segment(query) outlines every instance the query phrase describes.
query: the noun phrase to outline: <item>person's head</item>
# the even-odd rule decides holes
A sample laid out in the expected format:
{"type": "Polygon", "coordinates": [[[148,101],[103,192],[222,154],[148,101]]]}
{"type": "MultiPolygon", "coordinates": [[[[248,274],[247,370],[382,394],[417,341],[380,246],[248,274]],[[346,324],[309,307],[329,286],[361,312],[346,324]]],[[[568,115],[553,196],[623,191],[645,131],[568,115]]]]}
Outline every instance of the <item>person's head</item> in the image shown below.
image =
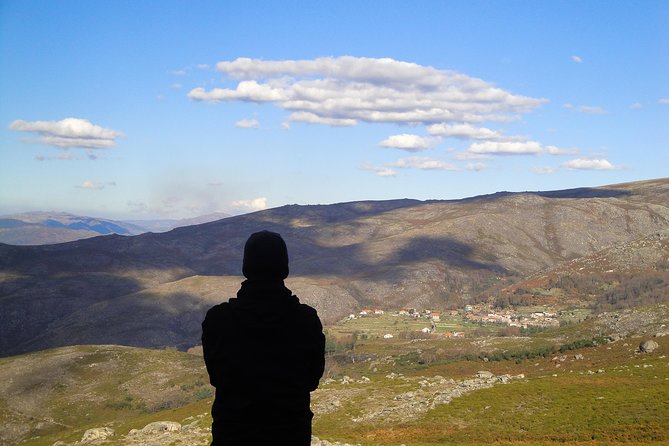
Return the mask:
{"type": "Polygon", "coordinates": [[[242,272],[245,277],[252,280],[283,280],[289,275],[289,262],[286,244],[280,234],[266,230],[254,233],[250,236],[245,245],[242,272]]]}

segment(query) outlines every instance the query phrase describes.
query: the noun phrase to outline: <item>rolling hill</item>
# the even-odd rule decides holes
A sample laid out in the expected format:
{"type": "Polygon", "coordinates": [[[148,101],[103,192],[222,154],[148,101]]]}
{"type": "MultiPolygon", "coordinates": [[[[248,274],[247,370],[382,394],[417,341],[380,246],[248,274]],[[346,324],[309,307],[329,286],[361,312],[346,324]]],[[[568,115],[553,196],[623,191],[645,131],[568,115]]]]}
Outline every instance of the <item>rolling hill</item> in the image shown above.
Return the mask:
{"type": "Polygon", "coordinates": [[[314,306],[325,321],[334,321],[365,305],[383,308],[422,307],[446,308],[460,305],[493,288],[506,287],[530,275],[669,229],[669,178],[610,186],[545,192],[499,193],[460,200],[443,201],[389,200],[309,206],[291,205],[156,234],[129,236],[112,235],[47,246],[0,246],[0,355],[8,355],[65,345],[110,343],[149,347],[174,346],[183,349],[199,343],[200,323],[208,306],[233,296],[239,284],[243,244],[250,233],[264,228],[282,233],[288,245],[291,259],[291,274],[286,283],[305,302],[314,306]]]}

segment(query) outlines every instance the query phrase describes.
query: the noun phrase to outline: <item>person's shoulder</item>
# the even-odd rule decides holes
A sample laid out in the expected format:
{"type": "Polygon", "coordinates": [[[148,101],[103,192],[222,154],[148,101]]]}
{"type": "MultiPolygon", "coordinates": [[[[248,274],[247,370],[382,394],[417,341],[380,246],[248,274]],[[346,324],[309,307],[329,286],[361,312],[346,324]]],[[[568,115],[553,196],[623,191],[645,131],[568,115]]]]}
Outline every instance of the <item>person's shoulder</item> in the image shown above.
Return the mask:
{"type": "Polygon", "coordinates": [[[231,306],[230,302],[223,302],[212,307],[207,311],[206,315],[205,320],[218,319],[225,317],[231,310],[231,306]]]}
{"type": "Polygon", "coordinates": [[[301,318],[306,321],[318,321],[320,324],[320,319],[318,315],[317,310],[309,305],[302,303],[298,304],[298,311],[301,318]]]}

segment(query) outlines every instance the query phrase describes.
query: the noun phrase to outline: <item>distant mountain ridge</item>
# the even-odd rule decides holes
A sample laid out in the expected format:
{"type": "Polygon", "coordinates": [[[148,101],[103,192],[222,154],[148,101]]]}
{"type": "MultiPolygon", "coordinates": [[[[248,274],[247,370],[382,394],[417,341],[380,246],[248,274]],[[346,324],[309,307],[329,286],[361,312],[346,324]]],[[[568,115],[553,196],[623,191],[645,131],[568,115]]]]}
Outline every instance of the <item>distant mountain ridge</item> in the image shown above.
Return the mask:
{"type": "Polygon", "coordinates": [[[459,200],[425,202],[414,200],[369,201],[309,206],[291,205],[176,229],[166,233],[131,236],[111,235],[56,245],[21,247],[0,244],[0,356],[64,345],[106,343],[152,347],[173,346],[185,349],[199,342],[200,323],[207,308],[234,295],[241,280],[241,261],[244,242],[251,233],[265,228],[281,233],[288,244],[291,262],[287,284],[303,301],[315,307],[327,323],[364,307],[394,309],[403,307],[452,308],[473,300],[489,290],[507,287],[530,275],[652,234],[669,230],[669,178],[608,186],[545,192],[501,193],[459,200]]]}
{"type": "Polygon", "coordinates": [[[16,214],[0,216],[0,243],[15,245],[37,245],[63,243],[103,235],[115,234],[124,235],[137,235],[148,232],[165,232],[178,227],[204,223],[228,217],[228,214],[220,213],[215,213],[187,219],[118,221],[114,220],[75,215],[63,212],[28,212],[16,214]]]}

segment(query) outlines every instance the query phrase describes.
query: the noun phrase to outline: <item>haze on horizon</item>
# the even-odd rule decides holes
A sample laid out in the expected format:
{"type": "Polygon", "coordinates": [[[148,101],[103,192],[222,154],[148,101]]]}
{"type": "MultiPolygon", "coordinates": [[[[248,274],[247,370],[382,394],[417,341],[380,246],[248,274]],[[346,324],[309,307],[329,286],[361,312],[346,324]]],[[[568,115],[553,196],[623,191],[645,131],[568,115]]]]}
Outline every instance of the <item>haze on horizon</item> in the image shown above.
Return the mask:
{"type": "Polygon", "coordinates": [[[48,210],[119,219],[184,218],[216,212],[236,214],[294,203],[313,204],[375,199],[454,199],[499,191],[554,190],[666,177],[669,110],[669,4],[663,1],[625,2],[421,2],[418,6],[400,3],[348,2],[320,6],[304,2],[145,2],[44,2],[9,0],[0,4],[0,214],[48,210]]]}

